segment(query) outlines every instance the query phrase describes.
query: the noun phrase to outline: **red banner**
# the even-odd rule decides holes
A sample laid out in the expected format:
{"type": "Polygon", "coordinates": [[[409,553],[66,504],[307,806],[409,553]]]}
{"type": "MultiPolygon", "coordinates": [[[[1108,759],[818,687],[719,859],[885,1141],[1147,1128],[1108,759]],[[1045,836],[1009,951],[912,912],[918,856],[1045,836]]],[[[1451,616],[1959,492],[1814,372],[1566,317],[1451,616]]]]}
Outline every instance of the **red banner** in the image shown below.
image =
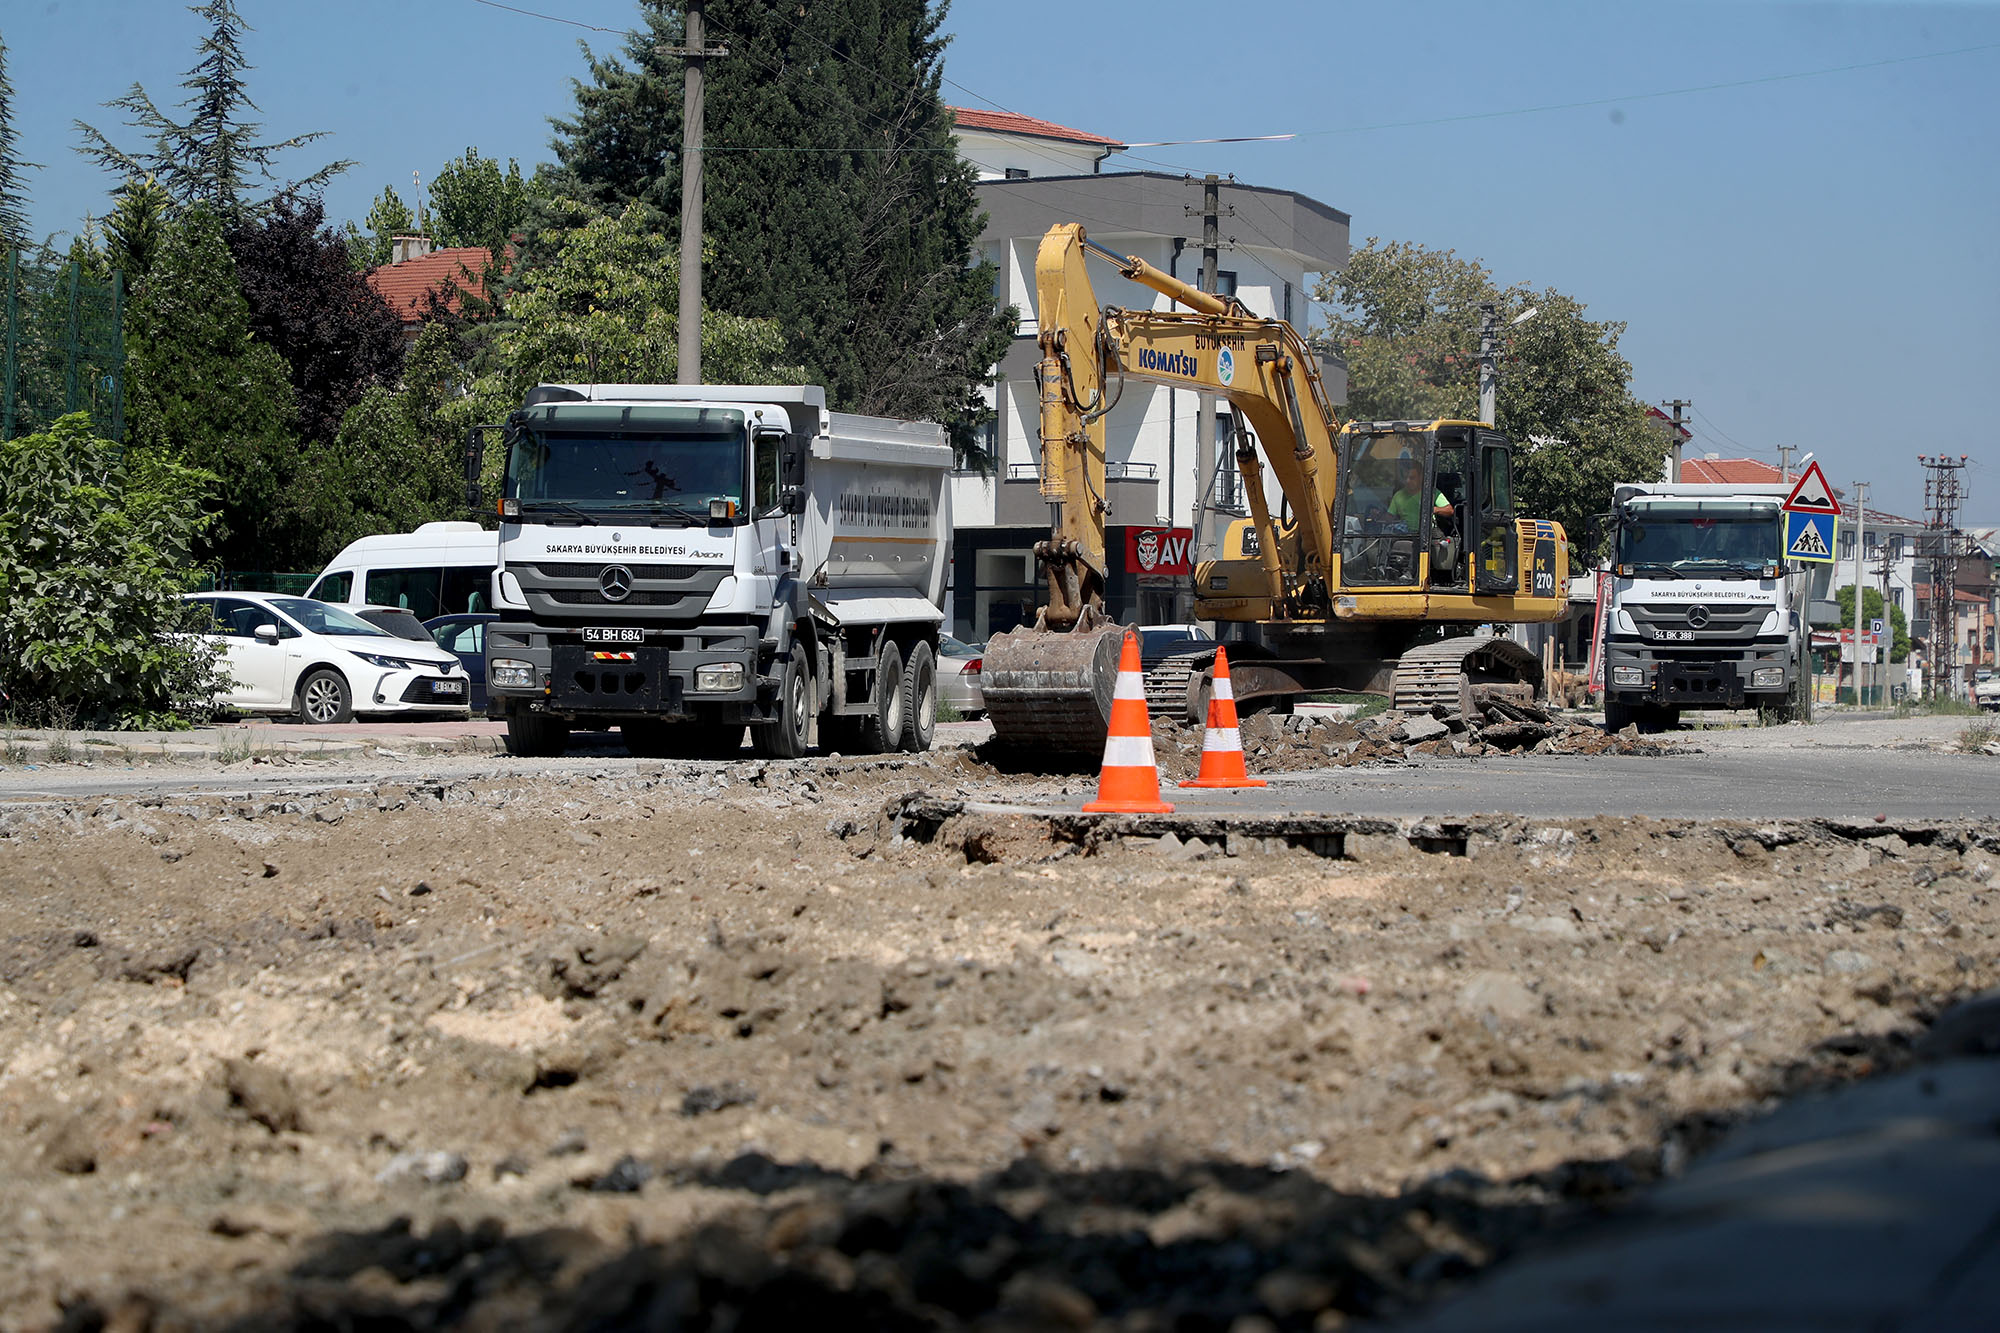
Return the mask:
{"type": "Polygon", "coordinates": [[[1166,577],[1185,576],[1191,573],[1192,530],[1188,528],[1159,528],[1142,527],[1126,529],[1126,567],[1129,572],[1145,577],[1166,577]]]}

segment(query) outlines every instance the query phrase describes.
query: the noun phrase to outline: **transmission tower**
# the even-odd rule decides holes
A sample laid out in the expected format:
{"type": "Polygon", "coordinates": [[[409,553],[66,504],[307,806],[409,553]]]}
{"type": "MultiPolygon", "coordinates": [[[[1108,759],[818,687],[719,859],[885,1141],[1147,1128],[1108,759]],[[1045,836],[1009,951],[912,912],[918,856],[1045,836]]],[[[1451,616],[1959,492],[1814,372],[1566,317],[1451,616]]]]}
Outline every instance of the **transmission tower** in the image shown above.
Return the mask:
{"type": "Polygon", "coordinates": [[[1959,683],[1956,614],[1956,575],[1961,543],[1957,525],[1958,512],[1964,496],[1961,474],[1968,456],[1918,456],[1927,473],[1926,486],[1927,518],[1925,540],[1930,576],[1931,626],[1930,642],[1933,679],[1944,693],[1956,697],[1959,683]]]}

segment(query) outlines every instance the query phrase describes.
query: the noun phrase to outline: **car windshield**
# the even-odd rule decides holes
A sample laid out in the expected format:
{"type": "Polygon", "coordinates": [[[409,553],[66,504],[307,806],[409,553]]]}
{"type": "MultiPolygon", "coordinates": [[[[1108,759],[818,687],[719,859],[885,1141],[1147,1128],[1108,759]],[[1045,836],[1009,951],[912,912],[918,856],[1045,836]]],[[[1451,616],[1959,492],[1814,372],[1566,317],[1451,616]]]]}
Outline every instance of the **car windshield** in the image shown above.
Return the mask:
{"type": "Polygon", "coordinates": [[[1779,534],[1774,519],[1767,514],[1734,516],[1681,515],[1665,516],[1641,514],[1619,526],[1617,564],[1678,570],[1701,569],[1756,571],[1778,559],[1779,534]]]}
{"type": "Polygon", "coordinates": [[[711,500],[723,499],[740,506],[744,501],[746,420],[741,410],[664,406],[621,408],[564,405],[513,429],[502,494],[519,502],[525,514],[540,506],[551,510],[685,512],[706,521],[711,500]]]}
{"type": "Polygon", "coordinates": [[[941,638],[939,651],[942,656],[957,658],[968,658],[980,655],[982,651],[981,646],[969,644],[949,636],[941,638]]]}
{"type": "Polygon", "coordinates": [[[393,636],[414,641],[430,641],[430,635],[413,613],[405,610],[373,610],[365,609],[355,612],[357,616],[393,636]]]}
{"type": "Polygon", "coordinates": [[[1149,653],[1193,648],[1211,641],[1208,635],[1193,626],[1159,626],[1140,629],[1142,652],[1149,653]]]}
{"type": "Polygon", "coordinates": [[[332,636],[388,637],[385,631],[342,609],[306,598],[271,598],[268,604],[309,632],[332,636]]]}

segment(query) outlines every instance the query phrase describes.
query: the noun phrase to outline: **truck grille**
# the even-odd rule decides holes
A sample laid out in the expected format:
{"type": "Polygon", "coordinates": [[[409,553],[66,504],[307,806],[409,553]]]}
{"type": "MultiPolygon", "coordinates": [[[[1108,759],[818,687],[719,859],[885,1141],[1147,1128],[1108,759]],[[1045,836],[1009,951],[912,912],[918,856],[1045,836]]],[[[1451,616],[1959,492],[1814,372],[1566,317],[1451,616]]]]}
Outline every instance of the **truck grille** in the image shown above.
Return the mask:
{"type": "Polygon", "coordinates": [[[551,589],[538,591],[540,595],[560,604],[602,606],[674,606],[683,601],[688,594],[674,592],[634,591],[621,601],[611,602],[597,589],[551,589]]]}
{"type": "Polygon", "coordinates": [[[1769,604],[1712,602],[1663,605],[1624,606],[1643,638],[1650,642],[1693,644],[1716,644],[1740,642],[1753,637],[1771,608],[1769,604]],[[1694,636],[1691,640],[1661,641],[1655,639],[1654,630],[1688,631],[1694,636]],[[1698,609],[1706,613],[1705,623],[1695,624],[1689,613],[1698,609]]]}
{"type": "MultiPolygon", "coordinates": [[[[678,581],[694,577],[705,567],[691,564],[630,564],[625,566],[636,580],[678,581]]],[[[535,564],[533,568],[543,577],[596,581],[605,567],[602,563],[564,562],[535,564]]]]}

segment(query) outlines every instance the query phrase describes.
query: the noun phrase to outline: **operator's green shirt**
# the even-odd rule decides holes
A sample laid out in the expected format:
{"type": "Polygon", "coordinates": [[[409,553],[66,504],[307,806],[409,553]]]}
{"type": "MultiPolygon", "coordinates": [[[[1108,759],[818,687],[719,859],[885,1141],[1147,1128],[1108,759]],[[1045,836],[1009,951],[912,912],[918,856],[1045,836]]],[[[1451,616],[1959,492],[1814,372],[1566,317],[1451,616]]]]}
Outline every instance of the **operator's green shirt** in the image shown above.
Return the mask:
{"type": "MultiPolygon", "coordinates": [[[[1421,514],[1419,494],[1398,489],[1391,497],[1387,506],[1390,513],[1412,531],[1419,530],[1421,514]]],[[[1432,504],[1433,509],[1448,503],[1443,494],[1437,493],[1432,504]]]]}

